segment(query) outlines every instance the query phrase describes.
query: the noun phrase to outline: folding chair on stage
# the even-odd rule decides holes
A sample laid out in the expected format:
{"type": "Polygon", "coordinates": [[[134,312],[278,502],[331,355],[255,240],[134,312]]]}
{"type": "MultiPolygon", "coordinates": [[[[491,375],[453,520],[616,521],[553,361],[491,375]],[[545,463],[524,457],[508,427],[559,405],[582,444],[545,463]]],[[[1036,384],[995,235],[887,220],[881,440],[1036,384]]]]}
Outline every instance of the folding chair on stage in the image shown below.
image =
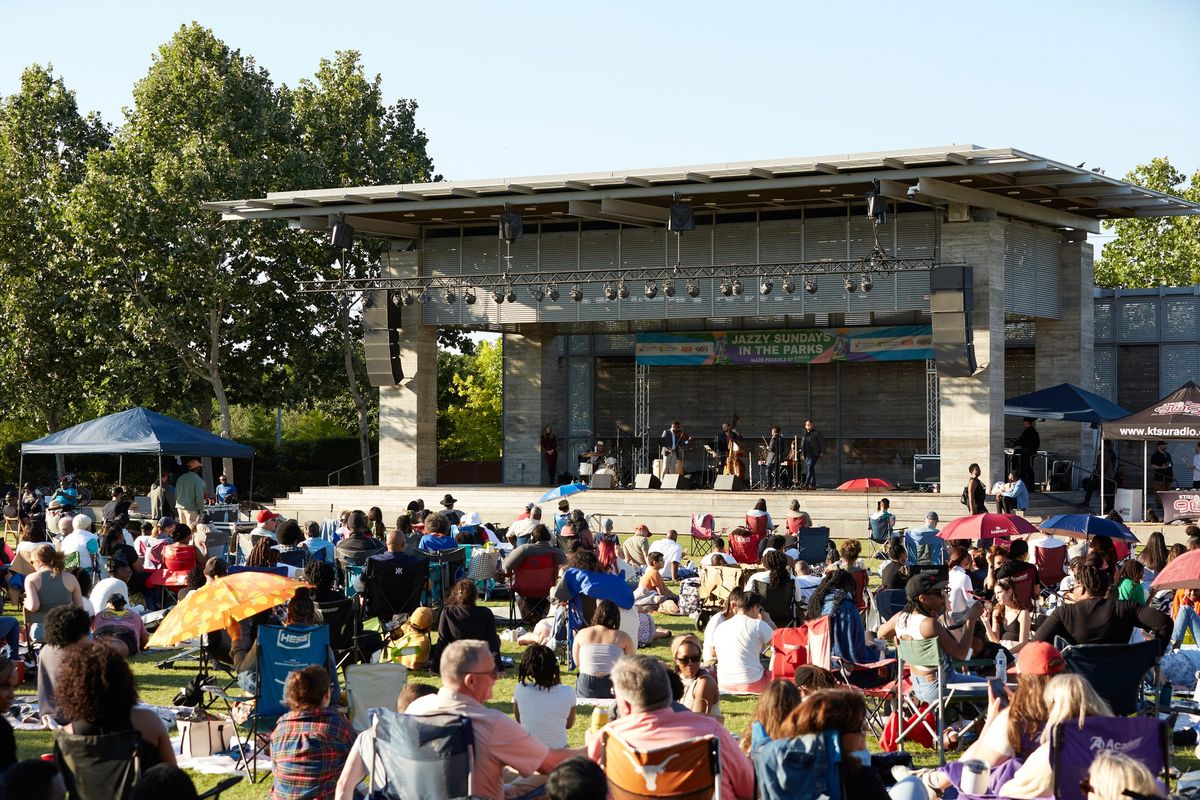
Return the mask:
{"type": "Polygon", "coordinates": [[[640,750],[606,729],[602,734],[600,765],[608,777],[610,797],[614,800],[645,800],[649,798],[666,798],[674,800],[721,800],[719,742],[714,736],[697,737],[674,744],[648,750],[640,750]]]}
{"type": "MultiPolygon", "coordinates": [[[[1060,647],[1068,672],[1079,674],[1086,678],[1100,697],[1107,701],[1116,715],[1125,716],[1136,713],[1157,713],[1157,691],[1152,692],[1153,702],[1145,702],[1143,688],[1148,674],[1156,670],[1162,647],[1156,639],[1130,644],[1104,644],[1072,645],[1060,647]]],[[[1157,680],[1151,678],[1151,687],[1158,686],[1157,680]]]]}
{"type": "Polygon", "coordinates": [[[233,703],[254,701],[253,712],[245,724],[245,738],[241,726],[234,726],[235,737],[252,783],[258,781],[257,757],[269,748],[269,741],[260,741],[260,734],[268,734],[272,731],[277,718],[288,711],[283,699],[284,684],[290,672],[314,664],[327,665],[331,672],[334,698],[338,695],[337,671],[330,664],[329,630],[326,625],[310,626],[284,626],[264,625],[259,627],[257,635],[258,657],[255,666],[257,692],[253,695],[235,695],[217,686],[205,686],[204,691],[224,701],[229,717],[233,718],[233,703]]]}
{"type": "Polygon", "coordinates": [[[692,556],[701,557],[713,551],[713,540],[715,536],[715,523],[713,515],[709,513],[694,513],[691,518],[691,536],[692,540],[691,551],[692,556]]]}
{"type": "Polygon", "coordinates": [[[466,798],[474,796],[472,780],[475,757],[475,745],[470,718],[448,714],[420,715],[401,714],[389,709],[374,709],[370,715],[375,740],[373,763],[367,765],[370,775],[385,775],[385,784],[380,792],[372,793],[372,797],[387,798],[466,798]]]}
{"type": "Polygon", "coordinates": [[[1087,775],[1092,761],[1098,751],[1094,742],[1103,742],[1103,749],[1122,753],[1143,764],[1167,786],[1169,779],[1170,730],[1166,721],[1153,718],[1088,717],[1080,724],[1073,720],[1059,724],[1052,730],[1050,760],[1054,775],[1054,797],[1058,800],[1085,800],[1085,795],[1080,788],[1080,780],[1087,775]]]}
{"type": "Polygon", "coordinates": [[[921,640],[897,639],[897,659],[896,704],[900,724],[895,738],[902,752],[905,739],[920,725],[933,735],[934,745],[938,752],[940,766],[946,762],[943,740],[946,706],[953,703],[976,702],[986,703],[988,698],[988,686],[985,680],[967,683],[946,683],[941,649],[936,638],[921,640]],[[904,679],[904,665],[910,665],[934,672],[936,676],[938,702],[934,705],[923,706],[912,690],[912,685],[904,679]],[[903,719],[906,713],[914,714],[915,718],[905,726],[903,719]],[[929,719],[931,711],[935,714],[936,730],[929,719]]]}
{"type": "Polygon", "coordinates": [[[345,679],[349,719],[358,732],[368,729],[371,723],[370,711],[374,709],[394,710],[399,695],[407,681],[408,669],[401,664],[387,663],[350,665],[345,668],[345,679]]]}

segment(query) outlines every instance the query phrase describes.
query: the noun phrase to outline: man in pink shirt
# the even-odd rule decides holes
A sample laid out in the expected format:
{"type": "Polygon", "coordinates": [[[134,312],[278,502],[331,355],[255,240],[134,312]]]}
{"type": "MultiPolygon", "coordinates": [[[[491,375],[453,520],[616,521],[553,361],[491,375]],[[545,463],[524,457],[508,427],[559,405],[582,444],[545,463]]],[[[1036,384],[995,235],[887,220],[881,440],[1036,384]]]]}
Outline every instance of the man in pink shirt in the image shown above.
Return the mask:
{"type": "MultiPolygon", "coordinates": [[[[666,669],[658,659],[644,656],[624,656],[617,661],[612,673],[617,706],[621,716],[603,728],[639,750],[648,750],[679,743],[692,738],[709,735],[715,736],[719,742],[722,797],[738,800],[751,800],[754,795],[755,780],[752,763],[726,728],[714,718],[687,711],[675,711],[671,709],[672,694],[666,669]]],[[[603,738],[600,734],[588,731],[588,756],[599,763],[603,738]]]]}

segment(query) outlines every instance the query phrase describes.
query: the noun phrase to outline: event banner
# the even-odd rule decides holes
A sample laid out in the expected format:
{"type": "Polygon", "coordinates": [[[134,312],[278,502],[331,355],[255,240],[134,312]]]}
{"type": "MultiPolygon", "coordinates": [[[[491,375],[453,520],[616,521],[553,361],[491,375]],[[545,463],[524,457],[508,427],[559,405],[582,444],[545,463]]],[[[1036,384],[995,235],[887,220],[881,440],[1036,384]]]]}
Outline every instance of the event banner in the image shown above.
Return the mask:
{"type": "Polygon", "coordinates": [[[638,333],[636,337],[636,360],[638,364],[657,366],[745,365],[789,365],[873,361],[923,360],[933,359],[932,330],[930,325],[884,327],[680,332],[666,333],[638,333]]]}
{"type": "Polygon", "coordinates": [[[1163,505],[1164,513],[1163,524],[1169,524],[1176,521],[1184,521],[1193,522],[1200,518],[1200,490],[1181,490],[1177,491],[1160,491],[1159,496],[1163,505]]]}

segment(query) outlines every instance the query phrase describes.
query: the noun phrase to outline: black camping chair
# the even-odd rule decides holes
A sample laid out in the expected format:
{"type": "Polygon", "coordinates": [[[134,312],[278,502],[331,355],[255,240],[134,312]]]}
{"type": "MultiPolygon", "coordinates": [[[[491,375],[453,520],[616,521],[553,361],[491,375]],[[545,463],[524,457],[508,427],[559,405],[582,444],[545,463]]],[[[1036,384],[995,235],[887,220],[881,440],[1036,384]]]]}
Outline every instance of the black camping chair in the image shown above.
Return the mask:
{"type": "Polygon", "coordinates": [[[400,614],[408,614],[421,605],[422,595],[429,584],[430,560],[423,556],[419,556],[414,560],[409,560],[403,563],[380,559],[368,559],[362,575],[365,600],[365,616],[377,618],[382,624],[400,614]]]}
{"type": "MultiPolygon", "coordinates": [[[[372,650],[364,646],[365,635],[362,629],[359,605],[355,598],[345,598],[337,601],[317,604],[323,623],[329,628],[330,646],[334,653],[337,667],[344,669],[347,664],[366,662],[372,650]]],[[[372,632],[371,636],[378,639],[378,634],[372,632]]]]}
{"type": "Polygon", "coordinates": [[[796,619],[795,608],[795,585],[790,580],[787,586],[780,588],[776,588],[761,580],[755,580],[750,583],[752,588],[764,597],[764,608],[770,616],[773,623],[778,627],[789,627],[793,625],[796,619]]]}
{"type": "Polygon", "coordinates": [[[123,800],[129,796],[142,771],[138,750],[141,734],[135,731],[96,735],[68,734],[61,730],[55,733],[54,748],[55,759],[62,772],[68,795],[75,800],[123,800]]]}
{"type": "Polygon", "coordinates": [[[1157,713],[1157,691],[1153,703],[1146,703],[1143,696],[1143,683],[1148,672],[1156,670],[1162,647],[1159,641],[1151,640],[1130,644],[1110,644],[1066,645],[1060,638],[1058,644],[1068,671],[1085,677],[1100,697],[1107,701],[1116,716],[1126,716],[1136,713],[1157,713]]]}
{"type": "Polygon", "coordinates": [[[813,565],[821,564],[825,561],[827,548],[830,540],[830,529],[826,527],[808,527],[800,528],[796,535],[796,547],[799,553],[798,559],[813,565]]]}

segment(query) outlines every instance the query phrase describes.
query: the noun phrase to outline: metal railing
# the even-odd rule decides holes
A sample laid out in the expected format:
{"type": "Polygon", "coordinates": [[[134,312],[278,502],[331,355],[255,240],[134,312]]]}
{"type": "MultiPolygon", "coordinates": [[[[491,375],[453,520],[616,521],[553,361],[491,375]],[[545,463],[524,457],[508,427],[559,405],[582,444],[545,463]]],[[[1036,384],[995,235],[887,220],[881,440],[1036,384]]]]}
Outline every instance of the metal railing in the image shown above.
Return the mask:
{"type": "Polygon", "coordinates": [[[357,460],[327,474],[327,485],[331,486],[336,485],[340,486],[340,474],[346,470],[360,465],[369,459],[373,459],[378,457],[379,453],[377,452],[365,457],[357,460]],[[335,476],[337,479],[336,484],[334,480],[335,476]]]}

